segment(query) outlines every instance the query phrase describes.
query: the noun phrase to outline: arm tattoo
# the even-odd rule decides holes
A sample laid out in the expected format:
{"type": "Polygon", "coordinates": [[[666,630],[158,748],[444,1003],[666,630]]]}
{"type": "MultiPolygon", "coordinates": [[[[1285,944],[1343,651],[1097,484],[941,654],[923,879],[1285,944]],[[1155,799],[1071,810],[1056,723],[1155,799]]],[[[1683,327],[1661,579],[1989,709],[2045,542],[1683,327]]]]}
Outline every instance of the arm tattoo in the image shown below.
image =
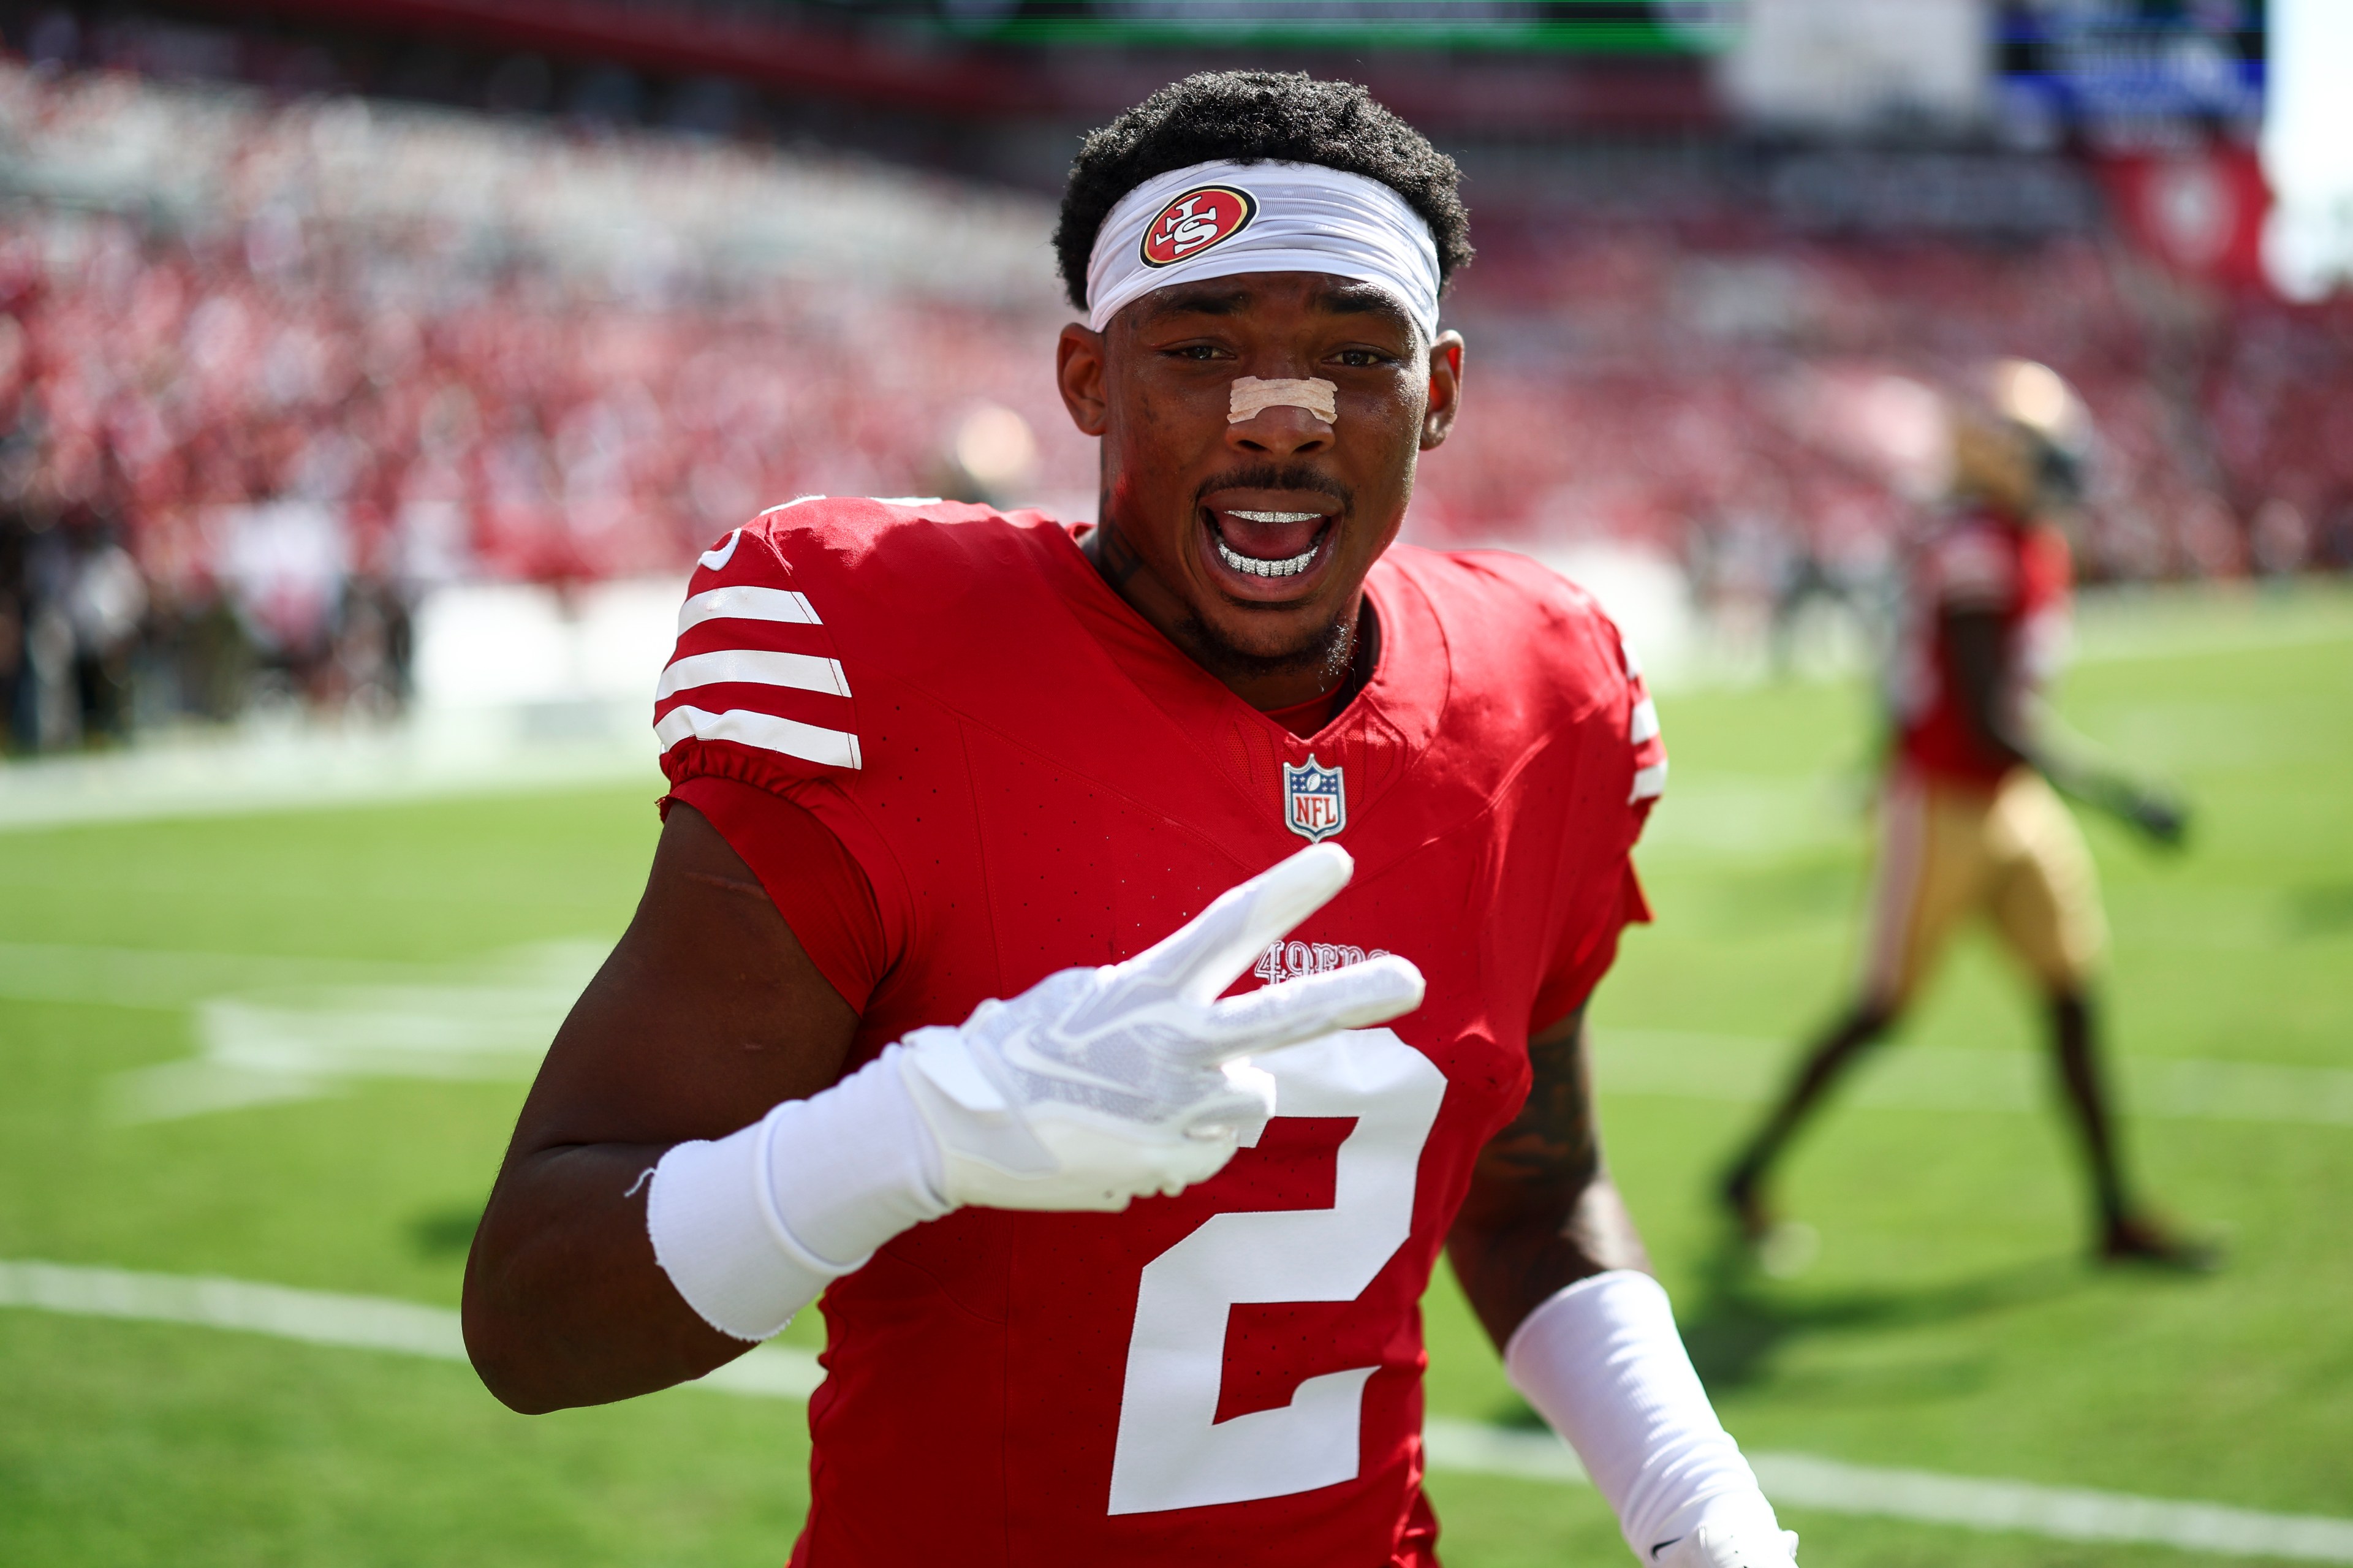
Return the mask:
{"type": "Polygon", "coordinates": [[[1533,1082],[1522,1110],[1482,1149],[1450,1238],[1450,1252],[1467,1297],[1499,1348],[1536,1305],[1569,1283],[1612,1268],[1647,1268],[1641,1243],[1605,1170],[1594,1113],[1582,1019],[1529,1042],[1533,1082]]]}
{"type": "Polygon", "coordinates": [[[1599,1173],[1600,1158],[1592,1110],[1582,1026],[1564,1038],[1530,1043],[1533,1079],[1526,1101],[1518,1115],[1483,1150],[1479,1162],[1481,1178],[1530,1189],[1529,1195],[1557,1195],[1566,1210],[1599,1173]]]}

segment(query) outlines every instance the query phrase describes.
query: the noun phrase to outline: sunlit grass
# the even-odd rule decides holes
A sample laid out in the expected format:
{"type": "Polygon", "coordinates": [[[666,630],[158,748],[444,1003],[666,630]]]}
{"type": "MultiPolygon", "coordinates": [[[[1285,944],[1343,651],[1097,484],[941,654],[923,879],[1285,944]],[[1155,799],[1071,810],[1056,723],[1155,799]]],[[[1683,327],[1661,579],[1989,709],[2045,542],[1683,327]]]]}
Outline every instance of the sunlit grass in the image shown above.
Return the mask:
{"type": "MultiPolygon", "coordinates": [[[[2202,1281],[2104,1274],[2087,1267],[2078,1166],[2055,1117],[1846,1108],[1829,1116],[1791,1162],[1787,1202],[1821,1234],[1820,1261],[1797,1279],[1766,1281],[1736,1266],[1705,1194],[1754,1109],[1719,1101],[1612,1095],[1603,1107],[1609,1149],[1727,1421],[1750,1445],[1884,1464],[2353,1516],[2353,1343],[2341,1326],[2353,1289],[2353,1129],[2189,1119],[2134,1122],[2133,1159],[2161,1205],[2231,1237],[2230,1268],[2202,1281]]],[[[693,1391],[529,1421],[501,1410],[462,1368],[185,1329],[75,1321],[0,1310],[0,1562],[35,1563],[772,1563],[783,1559],[807,1492],[801,1409],[693,1391]]],[[[2353,1068],[2353,604],[2325,595],[2278,605],[2171,606],[2100,625],[2064,704],[2078,729],[2172,775],[2200,808],[2191,852],[2168,858],[2094,826],[2116,941],[2106,1012],[2119,1052],[2353,1068]]],[[[190,1055],[193,1022],[185,1008],[0,1000],[0,1255],[242,1278],[455,1304],[465,1240],[510,1127],[521,1085],[361,1081],[331,1097],[143,1126],[106,1116],[112,1075],[190,1055]]],[[[532,942],[612,936],[633,904],[658,825],[642,788],[290,816],[86,827],[0,836],[0,941],[452,964],[532,942]]],[[[1849,969],[1863,850],[1867,697],[1834,684],[1683,694],[1662,700],[1676,773],[1643,867],[1660,921],[1632,936],[1594,1009],[1599,1026],[1797,1039],[1837,1004],[1849,969]]],[[[1444,1474],[1432,1479],[1455,1568],[1619,1560],[1614,1527],[1590,1491],[1444,1474]]],[[[1801,1513],[1809,1564],[2121,1564],[2158,1554],[1801,1513]]],[[[1968,946],[1929,995],[1907,1040],[1951,1047],[2036,1049],[2034,1015],[1995,954],[1968,946]]],[[[1429,1300],[1432,1410],[1504,1421],[1523,1416],[1448,1278],[1429,1300]]]]}

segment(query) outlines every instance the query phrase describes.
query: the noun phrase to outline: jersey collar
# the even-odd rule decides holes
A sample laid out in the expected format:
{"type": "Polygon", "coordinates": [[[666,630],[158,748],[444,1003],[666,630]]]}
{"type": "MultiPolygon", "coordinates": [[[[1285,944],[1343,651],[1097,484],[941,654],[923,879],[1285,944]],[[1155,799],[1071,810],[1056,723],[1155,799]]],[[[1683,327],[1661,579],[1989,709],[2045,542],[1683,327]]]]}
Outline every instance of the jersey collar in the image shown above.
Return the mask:
{"type": "Polygon", "coordinates": [[[1427,751],[1440,724],[1452,680],[1448,645],[1433,606],[1397,558],[1411,550],[1393,545],[1366,576],[1366,592],[1382,629],[1373,671],[1354,698],[1314,735],[1302,739],[1247,703],[1150,624],[1105,583],[1078,545],[1078,528],[1051,523],[1036,526],[1036,542],[1061,601],[1110,667],[1190,739],[1214,771],[1231,787],[1249,817],[1262,817],[1279,841],[1295,846],[1280,823],[1282,769],[1314,759],[1324,767],[1340,769],[1347,782],[1350,811],[1361,821],[1427,751]]]}

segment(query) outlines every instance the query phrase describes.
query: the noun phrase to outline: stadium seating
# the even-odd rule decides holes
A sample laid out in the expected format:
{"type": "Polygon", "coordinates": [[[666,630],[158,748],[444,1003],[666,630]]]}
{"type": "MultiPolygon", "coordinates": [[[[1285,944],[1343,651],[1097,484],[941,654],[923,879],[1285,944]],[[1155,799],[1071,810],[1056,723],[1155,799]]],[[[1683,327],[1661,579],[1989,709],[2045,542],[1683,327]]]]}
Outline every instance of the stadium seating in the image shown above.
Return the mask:
{"type": "MultiPolygon", "coordinates": [[[[440,582],[485,576],[559,584],[668,571],[754,509],[803,493],[924,493],[976,488],[950,457],[958,418],[983,401],[1018,411],[1039,436],[1039,464],[1013,499],[1091,509],[1092,449],[1069,430],[1050,383],[1050,334],[1067,315],[1050,278],[1046,204],[878,169],[698,140],[153,84],[119,74],[47,75],[0,64],[0,132],[21,154],[0,232],[0,633],[24,644],[0,679],[40,659],[38,627],[56,622],[100,685],[125,633],[72,607],[135,562],[148,644],[224,624],[301,691],[324,700],[399,687],[344,637],[440,582]]],[[[1451,309],[1475,345],[1467,416],[1453,444],[1427,463],[1410,528],[1428,541],[1635,540],[1676,555],[1722,604],[1872,574],[1908,513],[1885,475],[1824,431],[1823,387],[1860,374],[1936,375],[1994,353],[2045,358],[2085,390],[2105,444],[2085,563],[2090,575],[2142,578],[2349,563],[2353,531],[2353,312],[2189,295],[2088,237],[2000,247],[1933,240],[1839,240],[1661,221],[1516,226],[1505,217],[1451,309]]],[[[217,711],[220,674],[174,655],[164,708],[217,711]]],[[[19,744],[47,734],[20,692],[10,707],[19,744]]]]}

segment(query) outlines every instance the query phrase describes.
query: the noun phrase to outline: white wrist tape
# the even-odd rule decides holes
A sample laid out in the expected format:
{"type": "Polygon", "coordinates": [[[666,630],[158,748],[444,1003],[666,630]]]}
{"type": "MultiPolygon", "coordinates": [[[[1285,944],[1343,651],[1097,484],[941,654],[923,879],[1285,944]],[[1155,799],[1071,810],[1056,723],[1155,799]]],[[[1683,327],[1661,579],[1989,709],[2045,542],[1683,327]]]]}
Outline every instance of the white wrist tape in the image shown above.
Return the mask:
{"type": "Polygon", "coordinates": [[[1660,1549],[1694,1534],[1703,1522],[1778,1542],[1778,1525],[1751,1469],[1715,1415],[1678,1334],[1666,1292],[1650,1275],[1614,1269],[1568,1286],[1538,1306],[1513,1334],[1504,1355],[1510,1382],[1572,1447],[1620,1521],[1622,1534],[1641,1563],[1658,1563],[1660,1549]]]}
{"type": "Polygon", "coordinates": [[[940,1186],[937,1148],[913,1105],[895,1044],[873,1062],[815,1097],[782,1102],[759,1121],[716,1142],[697,1141],[674,1146],[658,1163],[648,1200],[648,1231],[659,1263],[688,1304],[714,1327],[736,1338],[756,1342],[778,1331],[833,1279],[862,1267],[876,1247],[908,1228],[948,1212],[940,1186]]]}

